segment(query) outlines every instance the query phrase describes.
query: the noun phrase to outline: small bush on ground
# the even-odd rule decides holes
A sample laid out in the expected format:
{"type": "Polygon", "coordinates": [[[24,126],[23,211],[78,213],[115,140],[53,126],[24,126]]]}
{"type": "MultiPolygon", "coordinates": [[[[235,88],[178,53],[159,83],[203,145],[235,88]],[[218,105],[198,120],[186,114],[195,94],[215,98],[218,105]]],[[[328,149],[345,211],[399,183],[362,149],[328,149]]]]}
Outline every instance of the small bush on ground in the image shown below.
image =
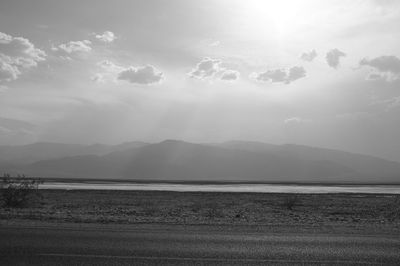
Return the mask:
{"type": "Polygon", "coordinates": [[[222,217],[224,216],[223,211],[219,205],[215,202],[209,202],[204,205],[205,212],[205,216],[209,218],[215,218],[222,217]]]}
{"type": "Polygon", "coordinates": [[[393,198],[392,202],[390,202],[387,206],[388,211],[385,216],[390,221],[400,220],[400,195],[395,195],[393,198]]]}
{"type": "Polygon", "coordinates": [[[287,195],[284,199],[283,203],[283,207],[284,207],[288,210],[292,210],[296,204],[298,204],[299,199],[297,195],[295,194],[293,195],[287,195]]]}
{"type": "Polygon", "coordinates": [[[191,211],[195,213],[201,212],[200,211],[203,207],[201,202],[196,201],[194,202],[190,205],[190,207],[191,211]]]}
{"type": "Polygon", "coordinates": [[[19,175],[16,177],[12,177],[8,174],[4,174],[1,181],[0,192],[0,197],[5,207],[17,208],[26,206],[40,196],[38,188],[40,183],[41,183],[40,179],[34,178],[28,178],[23,175],[19,175]]]}

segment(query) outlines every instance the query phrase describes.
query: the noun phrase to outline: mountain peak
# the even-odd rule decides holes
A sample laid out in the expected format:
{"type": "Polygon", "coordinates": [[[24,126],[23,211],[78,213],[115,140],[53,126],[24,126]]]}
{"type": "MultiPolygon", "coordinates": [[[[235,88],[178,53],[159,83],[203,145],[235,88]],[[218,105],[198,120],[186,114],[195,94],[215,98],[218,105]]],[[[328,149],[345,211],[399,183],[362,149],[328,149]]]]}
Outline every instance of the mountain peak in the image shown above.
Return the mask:
{"type": "Polygon", "coordinates": [[[170,145],[183,144],[189,144],[189,143],[184,141],[172,139],[167,139],[165,140],[160,142],[159,144],[166,144],[170,145]]]}

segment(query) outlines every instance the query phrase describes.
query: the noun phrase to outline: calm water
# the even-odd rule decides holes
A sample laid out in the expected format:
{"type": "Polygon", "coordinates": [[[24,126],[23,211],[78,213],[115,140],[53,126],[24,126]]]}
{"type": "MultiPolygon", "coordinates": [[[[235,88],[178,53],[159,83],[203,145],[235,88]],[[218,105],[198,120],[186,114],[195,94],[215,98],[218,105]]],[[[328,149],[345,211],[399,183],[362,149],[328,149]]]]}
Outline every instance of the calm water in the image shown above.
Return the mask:
{"type": "Polygon", "coordinates": [[[293,185],[271,184],[180,184],[158,183],[145,184],[141,183],[122,183],[118,182],[96,183],[77,183],[47,182],[39,186],[42,189],[53,189],[80,190],[84,189],[91,190],[132,190],[155,191],[167,191],[190,192],[242,192],[287,193],[375,193],[400,194],[400,185],[337,185],[333,186],[313,185],[293,185]]]}

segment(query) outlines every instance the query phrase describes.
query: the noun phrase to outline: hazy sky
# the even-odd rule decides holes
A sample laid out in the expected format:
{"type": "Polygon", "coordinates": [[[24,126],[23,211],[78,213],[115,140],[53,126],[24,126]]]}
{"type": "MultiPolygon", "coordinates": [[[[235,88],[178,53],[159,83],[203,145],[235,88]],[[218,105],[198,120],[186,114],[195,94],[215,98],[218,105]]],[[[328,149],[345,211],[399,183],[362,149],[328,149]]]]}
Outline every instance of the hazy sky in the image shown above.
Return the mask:
{"type": "Polygon", "coordinates": [[[293,143],[333,148],[375,155],[400,162],[400,1],[345,0],[329,1],[204,0],[200,1],[178,0],[107,1],[1,0],[0,5],[0,144],[22,144],[40,141],[75,143],[117,143],[125,141],[140,140],[153,142],[171,138],[197,142],[214,142],[234,139],[255,140],[278,144],[293,143]]]}

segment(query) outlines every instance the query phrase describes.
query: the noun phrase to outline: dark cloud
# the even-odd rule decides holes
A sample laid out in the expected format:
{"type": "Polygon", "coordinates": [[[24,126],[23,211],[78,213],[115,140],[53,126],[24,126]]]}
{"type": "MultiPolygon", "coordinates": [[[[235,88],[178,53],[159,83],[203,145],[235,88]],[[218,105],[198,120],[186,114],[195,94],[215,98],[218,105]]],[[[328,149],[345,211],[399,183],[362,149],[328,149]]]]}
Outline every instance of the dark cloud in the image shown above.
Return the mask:
{"type": "Polygon", "coordinates": [[[273,70],[269,70],[265,72],[261,73],[258,74],[256,78],[258,81],[262,81],[281,82],[285,82],[287,75],[287,74],[286,70],[282,69],[277,69],[273,70]]]}
{"type": "Polygon", "coordinates": [[[136,68],[131,66],[126,69],[122,71],[118,74],[118,79],[121,80],[125,80],[131,82],[129,83],[148,85],[161,82],[163,78],[164,77],[162,72],[157,71],[154,66],[148,65],[147,66],[139,67],[136,68]]]}
{"type": "Polygon", "coordinates": [[[232,70],[227,70],[223,72],[220,78],[221,80],[230,81],[234,81],[238,79],[240,74],[239,73],[238,71],[232,70]]]}
{"type": "Polygon", "coordinates": [[[395,56],[381,56],[371,59],[364,58],[360,62],[360,66],[368,66],[372,68],[375,72],[370,73],[367,77],[368,80],[384,80],[391,81],[400,79],[400,59],[395,56]]]}
{"type": "Polygon", "coordinates": [[[303,67],[295,66],[291,68],[290,67],[287,78],[287,83],[289,83],[298,79],[302,78],[306,76],[306,72],[304,68],[303,67]]]}
{"type": "Polygon", "coordinates": [[[382,72],[389,72],[396,73],[396,74],[400,73],[400,59],[395,56],[381,56],[373,59],[369,59],[365,58],[360,61],[360,65],[365,65],[370,66],[382,72]]]}
{"type": "Polygon", "coordinates": [[[381,74],[377,73],[369,73],[366,78],[366,80],[381,80],[385,79],[381,74]]]}
{"type": "Polygon", "coordinates": [[[314,60],[317,56],[316,50],[314,49],[308,52],[304,52],[300,57],[302,60],[310,62],[314,60]]]}
{"type": "Polygon", "coordinates": [[[346,55],[345,53],[335,48],[335,49],[330,50],[326,55],[326,60],[329,66],[336,69],[339,65],[340,63],[340,59],[341,57],[345,57],[346,55]]]}
{"type": "Polygon", "coordinates": [[[298,79],[302,78],[306,76],[306,72],[304,68],[300,66],[295,66],[288,69],[282,69],[268,70],[264,72],[260,73],[254,73],[250,76],[257,81],[262,82],[279,82],[283,83],[288,84],[298,79]]]}

